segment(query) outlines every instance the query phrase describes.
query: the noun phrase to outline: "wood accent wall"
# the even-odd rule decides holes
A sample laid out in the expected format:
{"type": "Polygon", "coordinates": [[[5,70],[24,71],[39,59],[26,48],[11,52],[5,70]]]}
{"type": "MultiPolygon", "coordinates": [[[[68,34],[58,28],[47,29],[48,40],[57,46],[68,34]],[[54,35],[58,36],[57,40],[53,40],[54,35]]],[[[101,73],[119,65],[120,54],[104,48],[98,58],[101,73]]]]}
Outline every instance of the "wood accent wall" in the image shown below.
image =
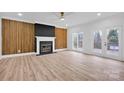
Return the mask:
{"type": "Polygon", "coordinates": [[[34,52],[34,46],[35,46],[34,44],[35,40],[34,42],[35,37],[34,34],[35,36],[34,29],[34,24],[23,22],[11,20],[6,19],[2,19],[2,53],[3,55],[8,54],[26,53],[27,52],[34,52]]]}
{"type": "Polygon", "coordinates": [[[59,28],[55,28],[55,35],[56,39],[55,44],[55,48],[58,49],[67,48],[67,29],[59,28]]]}

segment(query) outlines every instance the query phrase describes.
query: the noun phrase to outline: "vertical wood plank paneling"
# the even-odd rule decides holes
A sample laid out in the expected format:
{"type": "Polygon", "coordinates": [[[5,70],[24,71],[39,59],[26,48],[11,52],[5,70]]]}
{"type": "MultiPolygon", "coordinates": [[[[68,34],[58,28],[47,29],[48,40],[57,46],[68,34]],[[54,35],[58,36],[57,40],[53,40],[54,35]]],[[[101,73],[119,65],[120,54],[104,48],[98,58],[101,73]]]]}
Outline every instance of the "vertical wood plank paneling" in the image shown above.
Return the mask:
{"type": "Polygon", "coordinates": [[[28,23],[17,21],[5,19],[2,19],[2,54],[14,54],[19,53],[34,52],[34,37],[35,39],[34,32],[34,24],[28,23]]]}
{"type": "Polygon", "coordinates": [[[30,41],[32,44],[32,46],[30,46],[31,51],[30,49],[30,51],[34,52],[35,50],[34,46],[35,48],[34,42],[35,44],[35,35],[34,24],[30,24],[30,31],[29,29],[30,33],[30,41]]]}
{"type": "Polygon", "coordinates": [[[10,31],[10,21],[8,20],[2,20],[2,54],[9,54],[10,53],[10,49],[9,45],[10,47],[10,41],[9,43],[10,39],[10,33],[9,35],[10,31]],[[6,52],[6,50],[7,50],[7,51],[6,52]]]}
{"type": "Polygon", "coordinates": [[[9,54],[13,53],[14,54],[18,53],[17,52],[17,38],[18,40],[17,33],[17,25],[15,21],[10,21],[10,32],[7,34],[10,34],[10,39],[9,37],[10,46],[9,44],[10,49],[10,53],[9,54]]]}
{"type": "Polygon", "coordinates": [[[64,47],[62,48],[67,48],[67,29],[64,29],[63,33],[64,31],[64,42],[63,40],[64,44],[64,47]]]}
{"type": "Polygon", "coordinates": [[[22,51],[23,53],[28,52],[26,50],[28,49],[26,49],[28,46],[27,40],[26,40],[28,36],[26,36],[26,32],[28,35],[27,27],[29,26],[25,24],[27,23],[23,23],[23,30],[21,34],[23,33],[22,40],[23,41],[22,46],[22,51]],[[26,48],[26,46],[27,46],[27,47],[26,48]]]}
{"type": "Polygon", "coordinates": [[[55,35],[56,39],[55,43],[56,41],[55,45],[56,49],[68,48],[67,47],[67,30],[65,29],[59,28],[55,28],[55,35]]]}
{"type": "Polygon", "coordinates": [[[22,33],[23,29],[23,23],[22,22],[18,22],[17,25],[17,29],[18,33],[17,31],[17,38],[18,36],[17,41],[17,50],[18,48],[17,52],[20,52],[18,51],[19,49],[21,53],[22,51],[22,46],[23,40],[22,42],[23,33],[22,35],[23,31],[22,33]]]}

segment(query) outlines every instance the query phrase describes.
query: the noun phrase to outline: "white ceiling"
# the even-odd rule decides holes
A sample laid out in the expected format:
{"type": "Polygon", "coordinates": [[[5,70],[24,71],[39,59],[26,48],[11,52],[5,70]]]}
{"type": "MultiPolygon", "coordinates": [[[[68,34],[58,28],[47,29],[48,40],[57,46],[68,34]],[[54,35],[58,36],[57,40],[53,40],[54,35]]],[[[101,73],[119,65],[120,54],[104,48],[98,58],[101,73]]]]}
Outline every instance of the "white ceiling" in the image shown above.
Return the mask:
{"type": "Polygon", "coordinates": [[[82,24],[92,21],[103,18],[117,14],[116,12],[101,12],[101,16],[97,16],[97,13],[95,12],[65,12],[65,19],[64,21],[60,21],[60,13],[58,12],[20,12],[24,15],[22,16],[21,17],[17,15],[19,13],[17,12],[0,12],[0,16],[4,18],[8,18],[12,19],[26,21],[28,22],[39,23],[53,25],[59,27],[65,27],[67,23],[68,26],[72,26],[77,25],[82,23],[82,24]]]}

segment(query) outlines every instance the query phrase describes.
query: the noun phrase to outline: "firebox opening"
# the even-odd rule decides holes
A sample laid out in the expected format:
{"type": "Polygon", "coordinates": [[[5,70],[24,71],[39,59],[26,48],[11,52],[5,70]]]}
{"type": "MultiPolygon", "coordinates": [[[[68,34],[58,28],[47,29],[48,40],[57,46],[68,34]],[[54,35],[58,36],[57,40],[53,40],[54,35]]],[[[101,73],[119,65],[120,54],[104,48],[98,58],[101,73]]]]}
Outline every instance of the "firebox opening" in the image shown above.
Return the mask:
{"type": "Polygon", "coordinates": [[[53,52],[52,45],[52,41],[40,41],[40,53],[41,55],[46,54],[52,53],[53,52]]]}

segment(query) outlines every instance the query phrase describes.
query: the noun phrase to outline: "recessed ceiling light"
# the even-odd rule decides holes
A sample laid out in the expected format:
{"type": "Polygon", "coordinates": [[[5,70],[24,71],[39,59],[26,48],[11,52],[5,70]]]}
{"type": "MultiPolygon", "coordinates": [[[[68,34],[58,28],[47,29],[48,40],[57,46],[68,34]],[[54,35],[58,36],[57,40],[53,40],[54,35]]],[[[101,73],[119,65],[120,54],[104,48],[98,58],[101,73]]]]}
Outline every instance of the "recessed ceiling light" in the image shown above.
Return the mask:
{"type": "Polygon", "coordinates": [[[22,13],[18,13],[18,16],[22,16],[23,14],[22,13]]]}
{"type": "Polygon", "coordinates": [[[97,13],[97,16],[101,16],[101,13],[97,13]]]}
{"type": "Polygon", "coordinates": [[[65,21],[64,20],[63,16],[62,18],[60,18],[61,21],[65,21]]]}

